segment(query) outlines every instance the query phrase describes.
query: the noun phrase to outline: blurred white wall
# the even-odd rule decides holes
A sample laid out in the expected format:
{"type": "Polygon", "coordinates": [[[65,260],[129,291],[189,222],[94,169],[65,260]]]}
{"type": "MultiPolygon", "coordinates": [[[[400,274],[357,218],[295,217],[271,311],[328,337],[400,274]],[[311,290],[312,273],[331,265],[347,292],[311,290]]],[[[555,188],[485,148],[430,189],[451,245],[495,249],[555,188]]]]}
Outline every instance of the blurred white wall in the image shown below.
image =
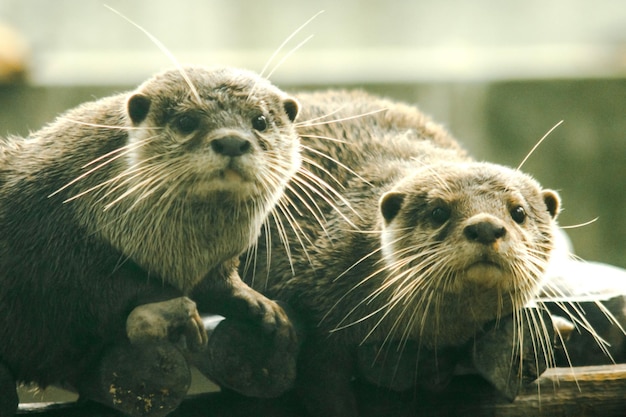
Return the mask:
{"type": "Polygon", "coordinates": [[[260,71],[276,47],[304,22],[321,10],[326,10],[297,35],[284,52],[312,34],[312,39],[282,65],[274,77],[277,82],[300,83],[471,80],[485,80],[518,78],[611,77],[626,74],[626,3],[622,0],[471,0],[378,1],[364,0],[275,1],[271,0],[133,0],[0,0],[0,18],[22,32],[32,46],[31,81],[37,84],[106,84],[135,83],[171,63],[146,36],[122,18],[104,7],[105,2],[144,27],[167,46],[178,59],[197,63],[237,65],[260,71]]]}

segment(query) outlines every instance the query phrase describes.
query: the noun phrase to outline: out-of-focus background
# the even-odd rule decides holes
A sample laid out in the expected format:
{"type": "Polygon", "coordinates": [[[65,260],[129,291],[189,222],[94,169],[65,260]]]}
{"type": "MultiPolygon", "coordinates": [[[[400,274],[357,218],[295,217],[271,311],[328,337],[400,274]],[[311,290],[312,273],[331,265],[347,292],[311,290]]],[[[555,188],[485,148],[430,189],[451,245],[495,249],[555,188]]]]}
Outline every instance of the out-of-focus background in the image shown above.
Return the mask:
{"type": "Polygon", "coordinates": [[[0,125],[0,136],[11,134],[26,135],[54,118],[58,113],[81,102],[132,88],[155,72],[173,64],[144,33],[104,6],[105,2],[155,35],[181,62],[240,66],[260,72],[277,47],[305,22],[321,10],[325,11],[298,33],[271,64],[270,69],[307,37],[315,35],[279,65],[270,78],[281,88],[291,90],[336,86],[361,88],[416,104],[450,129],[477,158],[517,167],[539,138],[560,120],[565,120],[523,166],[545,186],[559,190],[563,200],[562,225],[574,225],[598,218],[594,224],[568,230],[576,253],[585,259],[626,267],[626,4],[621,0],[490,0],[356,1],[182,0],[175,2],[164,0],[0,0],[0,125]]]}

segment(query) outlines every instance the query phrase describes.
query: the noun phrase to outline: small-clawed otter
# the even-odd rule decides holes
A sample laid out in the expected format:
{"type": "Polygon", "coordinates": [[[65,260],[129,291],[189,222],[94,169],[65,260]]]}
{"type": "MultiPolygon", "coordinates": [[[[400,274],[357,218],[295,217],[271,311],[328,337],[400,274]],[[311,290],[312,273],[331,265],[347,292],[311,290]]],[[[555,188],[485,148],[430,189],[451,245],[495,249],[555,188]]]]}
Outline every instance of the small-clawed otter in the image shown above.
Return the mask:
{"type": "MultiPolygon", "coordinates": [[[[0,318],[0,369],[3,415],[12,414],[16,406],[15,381],[68,385],[82,392],[84,383],[89,384],[104,352],[118,345],[128,345],[126,321],[135,306],[185,296],[196,287],[202,287],[205,295],[197,307],[229,317],[253,321],[279,340],[293,341],[293,331],[281,308],[243,283],[237,273],[238,256],[257,239],[263,222],[300,164],[299,140],[293,124],[299,109],[297,101],[255,74],[239,69],[190,67],[158,73],[133,91],[83,104],[26,138],[13,137],[0,141],[0,318]]],[[[194,304],[183,300],[182,309],[186,311],[188,343],[202,343],[206,337],[194,304]]],[[[145,401],[139,413],[165,413],[150,409],[151,399],[168,391],[163,385],[158,393],[141,393],[145,401]]],[[[111,385],[111,405],[118,406],[121,391],[111,385]]],[[[133,413],[133,404],[120,404],[120,409],[133,413]]],[[[140,339],[150,329],[135,329],[140,339]]],[[[163,367],[163,381],[168,380],[167,367],[163,367]]]]}
{"type": "MultiPolygon", "coordinates": [[[[481,332],[486,324],[520,309],[537,291],[551,250],[554,221],[559,209],[559,198],[554,191],[542,189],[533,179],[519,171],[492,164],[473,161],[447,132],[413,107],[355,92],[323,92],[297,95],[304,120],[313,120],[297,127],[303,143],[303,167],[318,177],[297,175],[286,192],[281,216],[259,239],[258,246],[240,266],[243,279],[268,296],[288,302],[306,322],[308,335],[300,352],[297,385],[311,414],[318,416],[355,416],[358,410],[350,386],[351,377],[357,373],[357,347],[364,342],[382,345],[416,341],[424,352],[459,348],[481,332]],[[350,118],[384,109],[376,114],[350,118]]],[[[436,357],[420,362],[421,367],[434,367],[436,357]]]]}

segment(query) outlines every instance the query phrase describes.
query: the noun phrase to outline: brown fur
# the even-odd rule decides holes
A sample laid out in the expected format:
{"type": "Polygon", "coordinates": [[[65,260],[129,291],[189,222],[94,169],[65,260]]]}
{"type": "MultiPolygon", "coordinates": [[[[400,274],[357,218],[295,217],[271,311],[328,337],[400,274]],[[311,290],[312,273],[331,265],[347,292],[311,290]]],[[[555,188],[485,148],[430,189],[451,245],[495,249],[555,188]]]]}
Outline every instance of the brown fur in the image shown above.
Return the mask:
{"type": "Polygon", "coordinates": [[[258,243],[258,248],[242,266],[247,282],[271,297],[287,301],[307,321],[309,336],[300,355],[298,383],[311,413],[322,416],[352,416],[357,412],[350,390],[350,377],[355,375],[356,348],[362,341],[381,344],[412,339],[429,351],[460,347],[481,331],[485,324],[518,309],[535,293],[551,249],[553,219],[558,211],[558,195],[542,188],[526,174],[496,165],[472,161],[447,132],[413,107],[359,93],[331,92],[299,95],[305,122],[335,111],[327,121],[387,108],[376,114],[335,123],[299,125],[298,131],[302,137],[304,169],[315,173],[321,180],[312,180],[301,173],[294,178],[284,199],[290,203],[258,243]],[[324,182],[337,189],[341,197],[328,190],[324,182]],[[282,223],[282,232],[274,226],[282,223]]]}
{"type": "Polygon", "coordinates": [[[278,337],[290,339],[293,334],[281,308],[243,284],[237,273],[237,256],[256,240],[264,219],[282,193],[284,186],[300,164],[298,140],[293,125],[298,109],[297,103],[270,83],[246,71],[224,68],[209,69],[186,67],[187,81],[178,70],[162,72],[145,82],[137,90],[83,104],[27,138],[9,138],[0,144],[0,314],[4,323],[0,328],[0,366],[17,381],[68,384],[79,389],[86,372],[95,368],[104,351],[114,344],[126,344],[126,317],[136,306],[188,294],[195,287],[202,286],[207,295],[198,307],[227,316],[253,320],[278,337]]]}

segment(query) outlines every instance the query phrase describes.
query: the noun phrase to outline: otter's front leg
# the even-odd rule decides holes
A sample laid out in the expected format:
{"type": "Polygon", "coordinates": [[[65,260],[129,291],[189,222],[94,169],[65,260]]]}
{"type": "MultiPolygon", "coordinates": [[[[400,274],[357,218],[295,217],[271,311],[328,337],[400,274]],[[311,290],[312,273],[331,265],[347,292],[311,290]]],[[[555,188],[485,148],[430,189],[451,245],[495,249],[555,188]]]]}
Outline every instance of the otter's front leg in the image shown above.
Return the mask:
{"type": "Polygon", "coordinates": [[[167,340],[180,344],[182,348],[194,351],[199,350],[207,344],[207,334],[195,303],[187,297],[183,296],[164,301],[145,304],[136,307],[129,315],[126,322],[126,332],[131,344],[158,340],[163,341],[167,340]]]}
{"type": "MultiPolygon", "coordinates": [[[[275,338],[250,321],[231,319],[224,319],[218,316],[209,316],[204,318],[209,334],[207,350],[191,353],[188,358],[203,374],[223,388],[227,388],[246,396],[261,398],[274,398],[293,388],[296,377],[296,369],[299,346],[275,342],[275,338]]],[[[299,340],[305,336],[298,315],[287,306],[281,304],[297,330],[299,340]]]]}
{"type": "Polygon", "coordinates": [[[241,281],[236,270],[236,260],[230,269],[224,266],[208,276],[192,295],[202,313],[220,314],[226,318],[216,328],[211,335],[206,351],[193,354],[191,360],[206,376],[222,386],[246,395],[258,397],[274,397],[291,388],[295,381],[299,342],[303,334],[297,335],[295,329],[299,321],[294,312],[287,313],[281,306],[253,290],[241,281]]]}
{"type": "Polygon", "coordinates": [[[68,382],[79,392],[81,398],[101,403],[134,417],[162,417],[175,410],[185,397],[191,383],[191,374],[184,351],[191,347],[198,348],[206,344],[206,335],[204,327],[193,302],[180,294],[177,289],[153,283],[147,279],[142,271],[128,264],[116,271],[114,291],[103,296],[103,300],[110,300],[98,309],[103,316],[97,322],[108,323],[101,331],[107,342],[93,353],[95,359],[76,380],[68,382]]]}
{"type": "Polygon", "coordinates": [[[199,310],[203,313],[219,314],[228,319],[243,320],[259,326],[265,334],[273,336],[276,344],[293,345],[297,343],[296,333],[285,311],[275,302],[254,290],[242,281],[237,271],[238,258],[234,258],[213,270],[194,290],[191,297],[197,304],[199,310]]]}

